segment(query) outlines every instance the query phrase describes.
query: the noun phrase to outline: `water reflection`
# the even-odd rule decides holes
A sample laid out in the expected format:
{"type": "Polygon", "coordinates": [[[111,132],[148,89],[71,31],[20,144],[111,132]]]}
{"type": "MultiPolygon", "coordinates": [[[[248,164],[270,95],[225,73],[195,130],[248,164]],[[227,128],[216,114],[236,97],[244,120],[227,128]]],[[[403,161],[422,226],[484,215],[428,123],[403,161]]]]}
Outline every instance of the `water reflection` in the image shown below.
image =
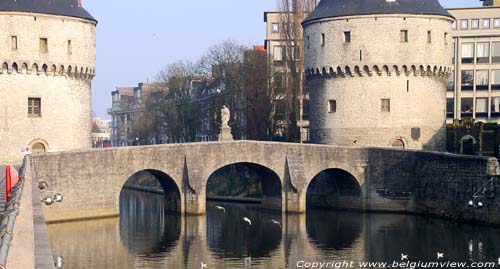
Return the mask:
{"type": "Polygon", "coordinates": [[[146,193],[125,189],[121,191],[120,216],[120,236],[123,243],[131,255],[148,257],[153,256],[160,257],[171,250],[175,245],[180,236],[181,230],[181,224],[180,215],[176,214],[165,214],[165,203],[164,195],[146,193]]]}
{"type": "Polygon", "coordinates": [[[321,249],[326,251],[347,249],[352,247],[355,241],[361,237],[363,217],[363,215],[357,213],[341,212],[334,212],[313,210],[308,214],[306,219],[307,225],[307,232],[312,243],[321,249]]]}
{"type": "Polygon", "coordinates": [[[432,219],[411,216],[391,215],[369,215],[320,211],[311,211],[306,215],[282,215],[263,212],[250,205],[218,204],[208,203],[206,216],[192,217],[181,217],[164,214],[163,196],[127,191],[121,200],[121,218],[48,225],[54,255],[64,257],[64,268],[78,269],[95,268],[118,269],[129,268],[200,268],[200,262],[208,263],[208,268],[296,268],[297,262],[302,260],[323,261],[343,260],[356,261],[388,261],[400,260],[401,253],[408,254],[411,260],[435,260],[437,251],[444,252],[446,260],[459,261],[497,261],[500,250],[500,230],[493,228],[458,224],[432,219]],[[243,216],[252,219],[251,227],[242,221],[243,216]],[[216,209],[215,205],[225,206],[226,212],[216,209]],[[281,222],[282,226],[271,223],[273,219],[281,222]]]}
{"type": "Polygon", "coordinates": [[[209,248],[217,257],[224,258],[240,258],[251,257],[255,258],[270,257],[271,252],[279,247],[281,239],[281,226],[271,221],[274,220],[281,223],[281,214],[264,213],[260,211],[258,207],[249,205],[224,204],[212,202],[207,202],[207,239],[209,248]],[[245,217],[249,218],[253,224],[251,226],[242,219],[245,217]],[[225,212],[221,210],[216,209],[216,206],[221,206],[225,208],[225,212]]]}

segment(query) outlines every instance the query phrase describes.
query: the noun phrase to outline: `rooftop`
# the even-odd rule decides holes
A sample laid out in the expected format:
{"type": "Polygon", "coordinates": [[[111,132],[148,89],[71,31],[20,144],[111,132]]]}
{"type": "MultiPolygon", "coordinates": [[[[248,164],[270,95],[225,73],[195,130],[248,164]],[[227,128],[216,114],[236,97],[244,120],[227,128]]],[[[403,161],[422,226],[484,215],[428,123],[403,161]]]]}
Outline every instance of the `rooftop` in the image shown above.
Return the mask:
{"type": "Polygon", "coordinates": [[[35,13],[56,15],[72,17],[90,20],[97,22],[98,21],[84,9],[81,5],[81,0],[0,0],[0,12],[20,12],[35,13]]]}
{"type": "Polygon", "coordinates": [[[317,20],[340,17],[362,15],[385,14],[392,14],[439,15],[453,18],[453,16],[441,6],[438,0],[322,0],[317,7],[306,19],[303,23],[305,24],[317,20]]]}

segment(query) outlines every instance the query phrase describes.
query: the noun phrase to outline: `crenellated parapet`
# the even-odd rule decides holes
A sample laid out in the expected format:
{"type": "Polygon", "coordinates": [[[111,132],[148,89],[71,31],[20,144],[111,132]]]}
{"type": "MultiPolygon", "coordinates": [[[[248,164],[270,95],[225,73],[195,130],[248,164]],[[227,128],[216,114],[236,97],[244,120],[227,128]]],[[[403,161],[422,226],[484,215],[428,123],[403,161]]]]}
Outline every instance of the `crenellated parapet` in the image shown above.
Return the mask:
{"type": "Polygon", "coordinates": [[[45,63],[41,62],[32,62],[24,61],[16,62],[3,61],[0,70],[0,75],[11,74],[41,75],[52,76],[62,76],[70,78],[85,80],[92,80],[95,75],[95,68],[68,64],[45,63]]]}
{"type": "Polygon", "coordinates": [[[313,67],[306,68],[305,72],[307,79],[313,79],[316,77],[328,78],[351,77],[362,77],[385,76],[423,76],[447,79],[451,74],[452,69],[450,66],[438,65],[413,65],[366,65],[344,66],[333,66],[313,67]]]}

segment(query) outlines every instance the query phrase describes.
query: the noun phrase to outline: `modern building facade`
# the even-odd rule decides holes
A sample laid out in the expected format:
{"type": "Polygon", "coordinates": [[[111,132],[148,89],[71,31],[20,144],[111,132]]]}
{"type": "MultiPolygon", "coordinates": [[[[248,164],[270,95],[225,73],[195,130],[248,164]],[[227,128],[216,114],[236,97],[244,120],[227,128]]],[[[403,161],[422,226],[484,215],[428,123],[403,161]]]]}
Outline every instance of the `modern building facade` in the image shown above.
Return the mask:
{"type": "Polygon", "coordinates": [[[449,124],[456,120],[470,118],[487,123],[500,123],[500,3],[496,1],[484,1],[485,7],[447,9],[456,19],[453,25],[453,49],[452,60],[454,73],[449,79],[447,95],[447,120],[449,124]]]}
{"type": "Polygon", "coordinates": [[[342,146],[381,147],[391,147],[412,149],[445,150],[446,132],[446,82],[451,72],[452,35],[451,28],[454,18],[439,4],[438,0],[323,0],[303,23],[305,46],[305,69],[310,95],[310,125],[311,139],[313,143],[330,144],[342,146]]]}
{"type": "Polygon", "coordinates": [[[91,129],[92,120],[91,89],[91,81],[95,75],[95,31],[97,22],[81,5],[81,1],[73,0],[60,1],[40,0],[2,0],[0,4],[0,23],[2,27],[0,31],[0,65],[0,144],[3,150],[0,156],[0,164],[9,163],[20,163],[25,154],[52,151],[60,151],[92,147],[91,129]]]}

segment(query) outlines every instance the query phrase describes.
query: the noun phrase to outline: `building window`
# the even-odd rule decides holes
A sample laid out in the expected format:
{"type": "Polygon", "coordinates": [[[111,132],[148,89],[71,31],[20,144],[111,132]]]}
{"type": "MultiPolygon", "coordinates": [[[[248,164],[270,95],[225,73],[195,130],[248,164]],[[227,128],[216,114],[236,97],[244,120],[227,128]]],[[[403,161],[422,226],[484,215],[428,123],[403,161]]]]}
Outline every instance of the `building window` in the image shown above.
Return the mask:
{"type": "Polygon", "coordinates": [[[452,71],[452,74],[449,76],[448,81],[447,87],[447,91],[452,91],[453,93],[455,86],[455,71],[452,71]]]}
{"type": "Polygon", "coordinates": [[[279,31],[279,23],[272,23],[271,29],[272,27],[272,33],[278,33],[279,31]]]}
{"type": "Polygon", "coordinates": [[[381,99],[381,111],[384,112],[390,112],[391,110],[391,108],[390,99],[381,99]]]}
{"type": "Polygon", "coordinates": [[[351,43],[351,33],[350,31],[346,31],[345,33],[344,31],[344,42],[347,43],[351,43]]]}
{"type": "Polygon", "coordinates": [[[461,112],[465,114],[469,114],[468,113],[472,114],[474,108],[473,103],[473,98],[462,98],[461,101],[461,112]]]}
{"type": "Polygon", "coordinates": [[[432,43],[432,32],[431,31],[427,31],[427,41],[428,43],[432,43]]]}
{"type": "Polygon", "coordinates": [[[407,43],[408,41],[408,30],[401,30],[400,35],[400,41],[403,43],[407,43]]]}
{"type": "Polygon", "coordinates": [[[292,55],[291,59],[298,60],[301,58],[300,47],[301,46],[292,46],[291,53],[292,53],[291,57],[292,55]]]}
{"type": "Polygon", "coordinates": [[[28,98],[28,116],[31,117],[41,117],[41,98],[28,98]]]}
{"type": "Polygon", "coordinates": [[[468,21],[467,19],[464,19],[460,20],[460,29],[465,30],[469,29],[468,28],[468,21]]]}
{"type": "Polygon", "coordinates": [[[321,41],[320,42],[321,46],[324,46],[325,44],[325,35],[323,32],[321,35],[321,41]]]}
{"type": "Polygon", "coordinates": [[[444,44],[447,45],[448,43],[448,33],[445,32],[444,35],[444,44]]]}
{"type": "Polygon", "coordinates": [[[479,63],[489,63],[489,59],[490,43],[488,42],[480,42],[482,43],[477,43],[476,62],[479,63]]]}
{"type": "Polygon", "coordinates": [[[283,46],[274,46],[273,49],[273,60],[276,62],[283,62],[284,58],[285,58],[284,55],[285,51],[283,46]]]}
{"type": "Polygon", "coordinates": [[[337,109],[337,104],[336,100],[329,100],[328,112],[331,113],[336,113],[337,109]]]}
{"type": "Polygon", "coordinates": [[[461,56],[462,60],[462,63],[473,63],[474,59],[474,43],[462,43],[462,52],[461,56]]]}
{"type": "Polygon", "coordinates": [[[456,56],[456,47],[454,42],[452,45],[452,56],[451,54],[452,60],[452,64],[455,64],[456,56]]]}
{"type": "Polygon", "coordinates": [[[464,91],[471,91],[473,90],[474,80],[474,71],[472,70],[462,70],[461,75],[461,83],[462,81],[461,90],[464,91]]]}
{"type": "Polygon", "coordinates": [[[500,97],[492,97],[491,102],[491,111],[492,115],[494,113],[499,114],[500,112],[500,97]]]}
{"type": "Polygon", "coordinates": [[[308,36],[307,35],[306,44],[307,49],[311,48],[310,47],[310,37],[308,36]]]}
{"type": "Polygon", "coordinates": [[[489,29],[490,27],[490,19],[488,18],[484,18],[486,19],[482,19],[482,28],[485,29],[489,29]]]}
{"type": "Polygon", "coordinates": [[[488,90],[489,80],[489,71],[487,70],[477,70],[476,73],[476,90],[488,90]]]}
{"type": "Polygon", "coordinates": [[[492,63],[499,63],[500,61],[500,42],[492,42],[492,63]]]}
{"type": "Polygon", "coordinates": [[[476,116],[487,116],[488,110],[488,98],[476,98],[476,116]]]}
{"type": "Polygon", "coordinates": [[[472,19],[471,22],[471,29],[479,29],[479,19],[472,19]]]}
{"type": "Polygon", "coordinates": [[[18,41],[17,36],[11,36],[11,46],[12,50],[17,50],[18,48],[18,41]]]}
{"type": "Polygon", "coordinates": [[[68,55],[72,55],[72,42],[73,41],[69,40],[67,42],[67,51],[68,55]]]}
{"type": "Polygon", "coordinates": [[[46,38],[40,38],[39,43],[40,52],[46,53],[47,51],[48,53],[48,39],[46,38]]]}
{"type": "Polygon", "coordinates": [[[455,30],[457,29],[457,22],[455,21],[453,21],[452,25],[452,29],[455,30]]]}
{"type": "Polygon", "coordinates": [[[491,84],[492,89],[496,90],[500,90],[500,70],[492,70],[491,79],[491,84]]]}
{"type": "Polygon", "coordinates": [[[453,118],[454,112],[454,98],[447,98],[447,105],[446,109],[447,113],[447,117],[452,118],[453,118]]]}
{"type": "Polygon", "coordinates": [[[493,27],[496,28],[500,28],[500,19],[494,19],[493,22],[493,27]]]}

